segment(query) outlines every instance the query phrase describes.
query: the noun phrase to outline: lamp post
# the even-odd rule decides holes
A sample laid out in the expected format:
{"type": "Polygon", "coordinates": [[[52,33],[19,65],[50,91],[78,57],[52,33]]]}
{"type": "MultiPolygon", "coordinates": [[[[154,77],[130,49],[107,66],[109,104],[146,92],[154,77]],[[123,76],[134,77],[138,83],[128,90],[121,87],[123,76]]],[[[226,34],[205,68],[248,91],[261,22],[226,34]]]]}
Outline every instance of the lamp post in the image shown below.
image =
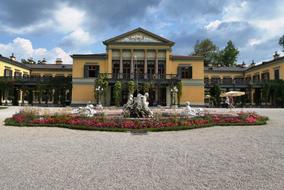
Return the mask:
{"type": "Polygon", "coordinates": [[[97,105],[101,105],[101,99],[100,101],[101,97],[100,99],[101,93],[103,90],[104,89],[100,86],[99,85],[96,89],[96,91],[98,95],[97,101],[97,105]]]}

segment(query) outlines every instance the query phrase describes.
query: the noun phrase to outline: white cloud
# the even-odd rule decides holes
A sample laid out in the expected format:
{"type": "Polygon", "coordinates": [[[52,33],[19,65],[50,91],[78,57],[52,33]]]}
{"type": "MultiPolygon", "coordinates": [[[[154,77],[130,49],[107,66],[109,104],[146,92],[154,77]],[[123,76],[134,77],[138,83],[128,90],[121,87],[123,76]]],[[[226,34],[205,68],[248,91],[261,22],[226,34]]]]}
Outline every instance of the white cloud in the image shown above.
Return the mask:
{"type": "MultiPolygon", "coordinates": [[[[51,15],[45,19],[31,25],[26,26],[18,28],[19,27],[11,27],[6,25],[2,25],[0,20],[0,31],[10,33],[23,35],[38,32],[45,31],[47,30],[51,32],[57,32],[63,36],[61,41],[59,45],[63,45],[65,47],[79,49],[85,46],[87,46],[95,42],[94,37],[87,30],[84,23],[87,19],[86,16],[86,12],[77,8],[73,7],[66,3],[59,3],[56,7],[56,9],[51,11],[47,11],[47,15],[51,15]]],[[[27,49],[24,50],[27,51],[27,49]]],[[[29,52],[30,57],[31,56],[29,52]]]]}
{"type": "Polygon", "coordinates": [[[0,25],[0,31],[1,31],[14,34],[27,34],[42,31],[46,30],[48,28],[52,28],[54,25],[52,20],[46,20],[38,23],[27,26],[21,27],[16,27],[16,28],[5,25],[0,25]]]}
{"type": "Polygon", "coordinates": [[[65,35],[62,39],[60,43],[60,45],[61,45],[67,48],[72,48],[79,49],[82,47],[87,46],[94,43],[95,41],[94,37],[85,29],[84,25],[84,21],[88,20],[87,19],[86,17],[86,13],[84,10],[80,10],[76,8],[72,7],[65,3],[61,3],[53,13],[53,18],[55,23],[56,29],[57,30],[64,33],[65,35]]]}
{"type": "Polygon", "coordinates": [[[60,4],[57,9],[53,12],[53,18],[55,22],[55,25],[58,30],[63,31],[68,33],[74,31],[78,28],[82,27],[83,23],[86,18],[85,17],[86,14],[85,11],[77,9],[78,8],[71,7],[66,4],[60,4]]]}
{"type": "Polygon", "coordinates": [[[220,20],[216,20],[212,22],[211,22],[206,26],[205,27],[206,30],[210,31],[214,30],[218,28],[222,22],[220,20]]]}
{"type": "Polygon", "coordinates": [[[251,46],[255,46],[262,43],[263,41],[260,39],[259,39],[254,38],[250,39],[247,45],[251,46]]]}
{"type": "Polygon", "coordinates": [[[19,38],[15,38],[12,42],[5,44],[1,44],[0,42],[0,51],[2,55],[7,57],[14,53],[18,61],[32,57],[35,61],[44,59],[45,57],[49,63],[54,63],[56,59],[57,58],[61,58],[63,61],[63,63],[72,63],[72,58],[68,55],[70,54],[66,52],[62,49],[58,47],[54,48],[55,49],[48,50],[44,48],[33,48],[32,43],[29,39],[19,38]]]}
{"type": "Polygon", "coordinates": [[[79,47],[89,45],[95,42],[94,38],[87,32],[80,28],[77,29],[66,36],[63,39],[61,43],[63,45],[68,46],[79,47]]]}
{"type": "Polygon", "coordinates": [[[257,27],[260,29],[265,30],[267,32],[264,36],[267,38],[277,36],[275,35],[283,34],[284,30],[284,19],[282,16],[281,18],[277,18],[273,19],[273,18],[269,20],[254,20],[252,23],[257,27]]]}

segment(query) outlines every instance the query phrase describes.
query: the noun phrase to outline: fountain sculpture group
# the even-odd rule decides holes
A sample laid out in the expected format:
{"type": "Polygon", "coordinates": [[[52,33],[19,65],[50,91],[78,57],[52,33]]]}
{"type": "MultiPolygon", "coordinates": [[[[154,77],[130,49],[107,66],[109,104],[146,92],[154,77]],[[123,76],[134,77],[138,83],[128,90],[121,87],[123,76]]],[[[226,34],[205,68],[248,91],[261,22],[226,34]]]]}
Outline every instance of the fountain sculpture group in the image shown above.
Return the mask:
{"type": "Polygon", "coordinates": [[[137,97],[133,97],[133,94],[130,94],[127,102],[123,107],[123,112],[125,117],[138,118],[149,118],[153,117],[153,113],[150,109],[149,107],[149,103],[147,100],[150,94],[146,93],[144,95],[140,94],[137,95],[137,97]]]}
{"type": "MultiPolygon", "coordinates": [[[[147,100],[150,94],[146,93],[144,95],[140,94],[137,95],[137,97],[133,97],[133,94],[130,94],[127,102],[123,107],[123,111],[124,117],[135,118],[152,118],[154,113],[150,110],[149,106],[149,102],[147,100]]],[[[75,114],[83,115],[87,117],[93,117],[97,113],[96,109],[100,109],[89,103],[86,107],[82,107],[76,108],[72,110],[72,113],[75,114]]],[[[203,109],[201,108],[194,109],[190,107],[190,102],[186,102],[186,106],[182,112],[181,111],[181,116],[196,116],[200,115],[203,111],[203,109]]]]}

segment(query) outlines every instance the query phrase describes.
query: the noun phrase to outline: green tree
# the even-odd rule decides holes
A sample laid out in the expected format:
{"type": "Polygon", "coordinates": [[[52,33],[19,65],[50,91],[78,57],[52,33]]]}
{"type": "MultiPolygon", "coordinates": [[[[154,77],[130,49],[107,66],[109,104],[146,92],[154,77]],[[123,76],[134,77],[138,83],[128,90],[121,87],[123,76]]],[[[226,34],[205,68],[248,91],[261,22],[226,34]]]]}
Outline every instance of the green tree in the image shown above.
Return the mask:
{"type": "Polygon", "coordinates": [[[221,92],[219,85],[214,85],[210,90],[210,96],[212,97],[213,101],[215,107],[219,107],[220,105],[221,100],[220,96],[221,92]]]}
{"type": "Polygon", "coordinates": [[[113,96],[115,97],[113,97],[115,101],[115,105],[118,106],[120,106],[121,101],[122,85],[120,81],[116,81],[115,85],[114,86],[114,91],[113,96]]]}
{"type": "Polygon", "coordinates": [[[221,54],[222,60],[222,65],[229,67],[232,66],[236,65],[237,57],[239,53],[238,49],[236,48],[235,47],[232,41],[231,40],[227,42],[227,46],[222,51],[222,56],[221,54]]]}
{"type": "Polygon", "coordinates": [[[129,81],[128,84],[128,88],[129,94],[134,94],[134,92],[136,88],[135,82],[133,81],[129,81]]]}
{"type": "Polygon", "coordinates": [[[197,41],[194,47],[194,53],[193,51],[192,55],[199,56],[203,56],[204,58],[204,62],[206,66],[209,64],[214,64],[216,60],[214,60],[218,55],[218,47],[209,39],[205,39],[201,41],[197,41]]]}
{"type": "Polygon", "coordinates": [[[279,44],[283,49],[284,52],[284,34],[281,38],[280,36],[279,43],[279,44]]]}
{"type": "MultiPolygon", "coordinates": [[[[107,75],[108,74],[100,74],[98,78],[95,81],[95,90],[96,88],[97,87],[99,86],[103,89],[102,93],[104,96],[104,102],[106,103],[107,94],[107,90],[109,85],[109,81],[107,75]]],[[[95,98],[96,96],[96,91],[94,94],[95,98]]]]}
{"type": "Polygon", "coordinates": [[[143,86],[143,91],[145,95],[146,92],[149,93],[151,86],[152,85],[148,82],[145,82],[143,86]]]}

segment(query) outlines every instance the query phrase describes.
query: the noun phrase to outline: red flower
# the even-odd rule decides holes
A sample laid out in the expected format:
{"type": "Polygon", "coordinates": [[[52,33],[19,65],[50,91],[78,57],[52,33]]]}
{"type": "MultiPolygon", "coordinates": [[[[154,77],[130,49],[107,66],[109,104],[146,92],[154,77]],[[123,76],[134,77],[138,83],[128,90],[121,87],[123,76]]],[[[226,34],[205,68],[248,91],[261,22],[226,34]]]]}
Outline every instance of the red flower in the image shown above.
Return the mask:
{"type": "Polygon", "coordinates": [[[256,123],[257,120],[256,116],[252,115],[250,115],[244,120],[248,123],[256,123]]]}
{"type": "Polygon", "coordinates": [[[12,118],[18,123],[21,123],[25,121],[26,117],[25,119],[25,115],[21,114],[15,114],[15,116],[14,114],[12,118]]]}

